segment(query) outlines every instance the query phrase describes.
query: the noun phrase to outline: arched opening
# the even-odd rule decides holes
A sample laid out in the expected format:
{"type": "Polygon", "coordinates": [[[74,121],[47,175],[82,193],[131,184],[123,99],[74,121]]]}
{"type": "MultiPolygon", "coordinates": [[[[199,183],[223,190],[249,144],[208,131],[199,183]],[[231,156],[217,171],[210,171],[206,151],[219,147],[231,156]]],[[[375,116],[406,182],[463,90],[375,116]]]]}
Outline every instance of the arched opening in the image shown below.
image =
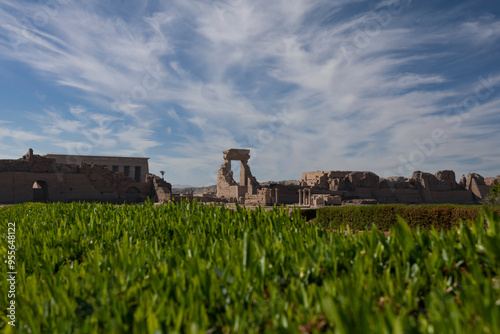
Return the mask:
{"type": "Polygon", "coordinates": [[[46,182],[44,181],[35,181],[32,188],[33,190],[33,201],[36,202],[43,202],[48,201],[48,186],[46,182]]]}
{"type": "Polygon", "coordinates": [[[135,203],[140,202],[140,191],[135,187],[131,187],[129,188],[128,188],[125,194],[126,202],[129,203],[135,203]]]}

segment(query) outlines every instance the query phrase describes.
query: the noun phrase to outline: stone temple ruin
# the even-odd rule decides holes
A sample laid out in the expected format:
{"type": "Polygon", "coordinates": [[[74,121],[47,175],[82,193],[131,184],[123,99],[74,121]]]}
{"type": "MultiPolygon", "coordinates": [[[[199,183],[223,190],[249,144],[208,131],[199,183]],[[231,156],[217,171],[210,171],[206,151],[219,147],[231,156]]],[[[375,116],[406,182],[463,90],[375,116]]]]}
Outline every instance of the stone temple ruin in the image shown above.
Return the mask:
{"type": "Polygon", "coordinates": [[[160,202],[194,197],[203,202],[238,203],[250,206],[264,206],[287,204],[311,207],[334,205],[352,205],[386,203],[422,204],[435,203],[477,204],[488,195],[491,187],[495,182],[500,182],[500,176],[493,178],[485,178],[475,173],[465,174],[457,183],[455,173],[449,170],[439,171],[435,174],[415,171],[411,178],[399,177],[382,178],[371,172],[349,171],[326,171],[304,172],[300,181],[288,181],[259,183],[253,175],[248,164],[250,157],[250,149],[230,149],[223,152],[223,162],[217,174],[217,192],[211,190],[199,195],[173,195],[171,185],[158,176],[148,173],[148,158],[59,155],[35,155],[31,149],[22,158],[15,160],[0,160],[0,204],[17,203],[31,201],[93,201],[119,203],[141,202],[149,198],[160,202]],[[239,162],[240,166],[239,182],[235,181],[231,167],[233,161],[239,162]]]}
{"type": "MultiPolygon", "coordinates": [[[[34,154],[31,148],[28,153],[20,159],[14,160],[0,160],[0,204],[34,201],[59,201],[63,202],[76,201],[93,201],[119,203],[143,202],[147,197],[159,201],[169,200],[172,198],[171,185],[153,174],[148,174],[143,177],[140,173],[134,178],[90,161],[94,159],[98,160],[104,157],[76,157],[80,160],[84,159],[88,161],[77,164],[59,162],[54,158],[34,154]]],[[[130,164],[130,162],[136,163],[138,158],[107,157],[108,161],[117,166],[123,163],[130,164]]]]}
{"type": "Polygon", "coordinates": [[[244,149],[231,149],[223,152],[224,161],[218,172],[217,179],[217,196],[227,198],[230,200],[240,200],[247,195],[253,195],[257,193],[257,186],[258,184],[255,178],[252,174],[248,165],[248,161],[250,158],[250,150],[244,149]],[[233,177],[233,172],[231,169],[231,161],[240,161],[240,184],[236,183],[233,177]]]}
{"type": "Polygon", "coordinates": [[[434,175],[415,170],[411,178],[397,177],[382,178],[371,172],[345,171],[320,171],[303,173],[300,182],[286,184],[272,183],[261,185],[251,173],[248,164],[250,150],[231,149],[223,152],[224,161],[218,172],[217,181],[217,198],[223,201],[251,205],[296,204],[303,206],[315,206],[361,204],[394,203],[417,204],[436,203],[478,204],[480,200],[488,196],[490,187],[496,182],[500,182],[500,176],[486,179],[475,173],[470,173],[457,183],[454,172],[449,170],[439,171],[434,175]],[[234,180],[230,162],[234,160],[241,161],[240,184],[234,180]]]}
{"type": "MultiPolygon", "coordinates": [[[[264,187],[260,185],[252,174],[248,162],[250,155],[250,150],[246,149],[231,149],[223,152],[224,161],[219,170],[217,176],[217,199],[229,202],[236,202],[247,205],[259,205],[266,206],[281,203],[278,194],[280,189],[277,187],[264,187]],[[234,180],[231,168],[231,161],[240,161],[240,182],[238,183],[234,180]]],[[[289,204],[294,204],[287,202],[283,202],[289,204]]]]}
{"type": "Polygon", "coordinates": [[[307,172],[302,175],[301,185],[313,193],[310,205],[322,205],[321,196],[327,195],[340,197],[343,204],[400,203],[410,204],[439,203],[476,204],[482,199],[488,196],[490,188],[499,177],[486,179],[475,173],[470,173],[466,176],[462,176],[460,182],[456,182],[455,173],[449,169],[432,174],[419,171],[414,171],[411,178],[397,177],[382,178],[371,172],[335,171],[327,171],[307,172]]]}

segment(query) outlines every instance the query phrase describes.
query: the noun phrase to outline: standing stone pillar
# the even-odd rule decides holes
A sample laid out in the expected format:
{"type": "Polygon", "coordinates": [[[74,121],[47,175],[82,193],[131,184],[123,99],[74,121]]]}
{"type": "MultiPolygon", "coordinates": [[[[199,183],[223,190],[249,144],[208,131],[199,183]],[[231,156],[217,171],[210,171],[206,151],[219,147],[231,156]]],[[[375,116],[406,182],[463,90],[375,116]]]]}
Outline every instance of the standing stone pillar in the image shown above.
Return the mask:
{"type": "Polygon", "coordinates": [[[308,203],[310,207],[312,205],[311,200],[311,189],[309,189],[308,196],[308,203]]]}
{"type": "Polygon", "coordinates": [[[275,188],[275,204],[278,204],[279,202],[279,198],[278,194],[279,192],[278,188],[275,188]]]}
{"type": "Polygon", "coordinates": [[[302,205],[302,189],[300,189],[298,190],[299,196],[299,198],[298,205],[302,205]]]}

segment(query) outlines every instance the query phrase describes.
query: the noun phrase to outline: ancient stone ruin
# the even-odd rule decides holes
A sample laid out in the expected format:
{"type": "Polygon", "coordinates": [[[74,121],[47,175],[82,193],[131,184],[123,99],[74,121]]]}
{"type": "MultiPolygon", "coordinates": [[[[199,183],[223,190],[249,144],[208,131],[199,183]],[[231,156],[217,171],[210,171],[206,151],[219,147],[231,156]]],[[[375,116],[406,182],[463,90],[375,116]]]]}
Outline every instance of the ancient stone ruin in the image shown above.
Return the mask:
{"type": "Polygon", "coordinates": [[[267,182],[260,184],[252,174],[248,162],[250,158],[250,149],[230,149],[223,152],[223,162],[217,174],[217,193],[208,192],[201,196],[187,195],[173,195],[171,185],[156,175],[144,173],[148,171],[147,158],[72,156],[45,156],[35,155],[31,149],[19,160],[0,160],[0,204],[33,201],[59,201],[64,202],[81,200],[120,203],[143,202],[147,197],[161,202],[165,201],[197,198],[204,202],[237,203],[254,206],[266,206],[278,204],[292,204],[309,207],[333,205],[352,205],[386,203],[397,203],[414,204],[437,203],[477,204],[488,195],[491,187],[495,182],[500,182],[500,176],[493,178],[485,178],[475,173],[464,174],[457,183],[454,171],[446,170],[433,174],[417,171],[409,178],[399,176],[383,178],[369,171],[319,171],[303,173],[300,181],[267,182]],[[240,162],[240,177],[237,183],[230,167],[233,161],[240,162]],[[69,159],[77,163],[60,163],[69,159]]]}
{"type": "Polygon", "coordinates": [[[259,184],[256,179],[251,173],[248,164],[250,156],[250,151],[241,149],[231,149],[223,152],[224,161],[218,172],[217,185],[217,197],[228,202],[236,202],[247,205],[295,204],[303,206],[313,206],[361,204],[394,203],[417,204],[436,203],[478,204],[480,200],[488,196],[490,187],[496,182],[500,182],[500,176],[485,179],[480,175],[473,173],[462,176],[460,182],[456,182],[455,174],[452,170],[438,171],[435,175],[415,170],[411,178],[397,177],[381,178],[372,172],[350,171],[320,171],[303,173],[301,181],[295,184],[284,185],[277,183],[259,184]],[[231,168],[231,163],[234,159],[241,162],[240,183],[235,182],[231,168]]]}
{"type": "Polygon", "coordinates": [[[303,172],[301,185],[312,190],[314,194],[328,194],[341,197],[343,202],[362,203],[404,203],[408,204],[439,203],[476,204],[487,196],[495,178],[488,178],[488,185],[482,176],[470,172],[467,177],[463,176],[460,182],[456,182],[455,173],[450,170],[438,171],[435,175],[415,170],[411,178],[397,177],[382,178],[371,172],[333,171],[303,172]]]}
{"type": "Polygon", "coordinates": [[[229,202],[237,202],[241,204],[252,205],[270,205],[279,203],[278,196],[278,189],[273,189],[270,187],[264,187],[260,186],[256,179],[252,174],[249,167],[248,162],[250,158],[250,150],[246,149],[230,149],[223,152],[224,161],[219,169],[217,177],[217,197],[229,202]],[[238,183],[234,180],[233,173],[231,169],[231,161],[240,161],[240,182],[238,183]]]}
{"type": "Polygon", "coordinates": [[[252,174],[248,165],[248,161],[250,158],[250,150],[244,149],[231,149],[223,152],[224,161],[219,170],[217,176],[217,196],[229,199],[234,201],[239,200],[247,195],[252,195],[257,193],[257,188],[258,184],[255,178],[252,174]],[[240,161],[240,180],[239,184],[234,180],[233,173],[231,169],[231,161],[240,161]]]}
{"type": "Polygon", "coordinates": [[[131,177],[111,170],[95,163],[66,164],[57,162],[55,158],[50,158],[34,154],[32,148],[21,159],[13,160],[0,160],[0,203],[17,203],[31,201],[58,201],[65,202],[82,200],[119,203],[128,202],[128,203],[144,201],[147,197],[159,201],[170,200],[172,196],[171,191],[171,185],[155,175],[147,174],[145,182],[138,182],[131,177]]]}

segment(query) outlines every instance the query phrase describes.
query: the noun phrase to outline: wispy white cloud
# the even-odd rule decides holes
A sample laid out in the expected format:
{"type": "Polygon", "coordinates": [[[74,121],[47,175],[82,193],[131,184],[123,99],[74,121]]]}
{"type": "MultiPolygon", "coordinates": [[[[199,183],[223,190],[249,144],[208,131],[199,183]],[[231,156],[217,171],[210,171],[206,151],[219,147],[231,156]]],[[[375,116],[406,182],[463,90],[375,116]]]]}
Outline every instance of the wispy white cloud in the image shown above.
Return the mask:
{"type": "Polygon", "coordinates": [[[114,134],[118,139],[122,146],[118,153],[125,155],[133,155],[140,154],[145,155],[148,149],[161,145],[155,141],[149,139],[152,131],[132,126],[128,126],[119,130],[114,134]]]}
{"type": "Polygon", "coordinates": [[[71,3],[58,7],[57,14],[48,17],[42,28],[37,28],[33,19],[41,9],[37,4],[24,1],[22,5],[4,1],[7,7],[13,7],[14,12],[0,10],[0,29],[13,38],[18,38],[21,43],[17,44],[10,40],[1,40],[0,49],[2,57],[20,60],[39,71],[58,84],[75,88],[86,93],[102,97],[109,104],[115,100],[119,100],[123,94],[130,94],[133,88],[141,85],[147,66],[159,61],[157,57],[168,52],[168,42],[159,29],[169,20],[162,13],[144,17],[142,24],[137,27],[128,24],[118,17],[102,17],[93,5],[88,6],[71,3]]]}
{"type": "Polygon", "coordinates": [[[34,133],[21,130],[4,127],[0,127],[0,140],[2,140],[6,138],[9,138],[17,142],[22,142],[20,143],[31,141],[38,141],[47,139],[47,137],[34,133]]]}
{"type": "Polygon", "coordinates": [[[441,116],[451,106],[474,92],[478,74],[463,80],[448,69],[450,62],[472,56],[460,53],[479,45],[493,48],[499,36],[500,21],[492,15],[483,14],[458,21],[458,10],[440,13],[428,12],[418,3],[410,1],[380,1],[374,4],[362,1],[353,7],[351,1],[302,0],[258,1],[237,0],[208,2],[172,0],[151,11],[137,4],[132,16],[118,15],[96,1],[66,4],[41,28],[25,29],[18,18],[32,15],[40,8],[30,3],[1,0],[0,31],[5,36],[22,36],[22,42],[14,49],[9,39],[0,38],[0,58],[20,61],[60,86],[71,87],[89,103],[60,113],[52,111],[45,113],[40,126],[58,147],[70,150],[89,142],[95,152],[152,156],[152,166],[166,165],[179,178],[176,183],[204,183],[213,180],[200,171],[213,164],[218,168],[221,151],[230,147],[247,146],[254,148],[253,173],[266,179],[298,178],[303,170],[326,169],[371,169],[378,172],[397,169],[399,155],[408,156],[415,148],[415,140],[424,140],[436,126],[445,129],[450,138],[433,155],[420,168],[450,168],[446,151],[465,158],[471,151],[489,165],[488,150],[466,140],[466,136],[490,132],[498,123],[484,124],[485,117],[493,117],[498,100],[495,94],[481,103],[480,110],[462,123],[458,133],[441,116]],[[97,145],[82,134],[95,134],[97,145]]]}
{"type": "Polygon", "coordinates": [[[475,20],[468,21],[461,24],[457,33],[457,37],[458,36],[465,38],[470,42],[477,45],[477,44],[494,43],[500,38],[500,22],[492,15],[488,15],[479,18],[475,20]]]}
{"type": "Polygon", "coordinates": [[[46,111],[46,116],[49,118],[47,124],[43,125],[44,129],[47,133],[54,134],[59,134],[63,132],[74,133],[80,132],[83,126],[79,120],[71,120],[65,119],[59,114],[55,112],[51,111],[46,111]]]}
{"type": "Polygon", "coordinates": [[[0,122],[0,148],[2,152],[1,159],[16,159],[21,157],[28,149],[28,147],[39,147],[40,144],[48,140],[47,136],[42,135],[32,132],[23,130],[13,126],[7,122],[0,122]]]}

